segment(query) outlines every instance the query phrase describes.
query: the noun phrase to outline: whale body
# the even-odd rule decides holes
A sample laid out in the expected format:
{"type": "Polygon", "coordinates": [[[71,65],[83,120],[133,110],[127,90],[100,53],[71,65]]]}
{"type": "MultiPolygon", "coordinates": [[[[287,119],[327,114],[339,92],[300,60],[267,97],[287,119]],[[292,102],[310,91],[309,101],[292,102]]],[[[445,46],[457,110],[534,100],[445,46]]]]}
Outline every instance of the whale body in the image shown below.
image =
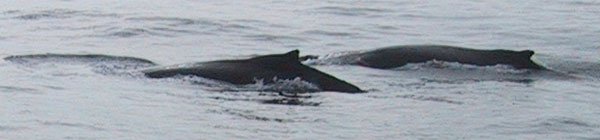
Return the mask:
{"type": "MultiPolygon", "coordinates": [[[[511,66],[518,69],[545,69],[544,67],[534,62],[530,59],[534,52],[530,50],[517,51],[509,50],[503,50],[499,49],[495,50],[482,50],[443,45],[402,45],[382,48],[364,52],[343,55],[332,58],[344,64],[351,64],[374,68],[385,69],[393,68],[403,66],[410,63],[420,63],[435,60],[439,61],[454,62],[465,64],[469,64],[481,66],[489,66],[501,64],[511,66]]],[[[314,58],[316,56],[305,56],[299,59],[302,60],[314,58]]]]}
{"type": "Polygon", "coordinates": [[[258,80],[263,80],[264,83],[271,83],[278,79],[286,79],[288,80],[297,78],[315,85],[324,91],[332,91],[354,93],[363,92],[361,89],[349,83],[330,75],[310,67],[302,64],[299,60],[299,50],[294,50],[284,54],[278,54],[259,56],[247,59],[235,60],[225,60],[202,62],[187,64],[174,65],[154,68],[141,71],[148,77],[153,78],[161,78],[170,77],[178,75],[192,75],[212,79],[228,82],[234,84],[250,84],[254,83],[258,80]]]}

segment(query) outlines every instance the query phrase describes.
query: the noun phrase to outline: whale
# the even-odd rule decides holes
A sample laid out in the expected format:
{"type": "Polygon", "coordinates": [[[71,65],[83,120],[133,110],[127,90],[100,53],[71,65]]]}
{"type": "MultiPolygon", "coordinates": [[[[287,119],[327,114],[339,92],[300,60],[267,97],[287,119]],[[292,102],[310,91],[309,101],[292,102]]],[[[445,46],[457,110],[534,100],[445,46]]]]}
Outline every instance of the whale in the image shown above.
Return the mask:
{"type": "MultiPolygon", "coordinates": [[[[381,48],[373,50],[341,55],[328,58],[340,64],[348,64],[380,69],[387,69],[399,67],[412,63],[421,63],[436,60],[436,61],[455,62],[480,66],[507,65],[517,69],[525,69],[544,70],[546,68],[532,61],[531,58],[535,53],[531,50],[525,50],[519,51],[499,49],[491,50],[484,50],[445,45],[402,45],[398,46],[394,46],[381,48]]],[[[318,56],[312,55],[307,55],[298,59],[302,60],[306,60],[318,58],[318,56]]]]}
{"type": "Polygon", "coordinates": [[[142,70],[145,76],[152,78],[162,78],[171,77],[179,75],[185,76],[190,75],[227,82],[238,85],[251,84],[256,83],[259,79],[265,84],[276,82],[278,80],[292,80],[297,78],[315,85],[322,91],[330,91],[352,93],[358,93],[365,92],[358,87],[345,81],[339,79],[333,76],[303,64],[299,60],[299,50],[294,50],[283,54],[274,54],[258,56],[246,59],[230,60],[221,60],[201,62],[156,67],[142,70]]]}

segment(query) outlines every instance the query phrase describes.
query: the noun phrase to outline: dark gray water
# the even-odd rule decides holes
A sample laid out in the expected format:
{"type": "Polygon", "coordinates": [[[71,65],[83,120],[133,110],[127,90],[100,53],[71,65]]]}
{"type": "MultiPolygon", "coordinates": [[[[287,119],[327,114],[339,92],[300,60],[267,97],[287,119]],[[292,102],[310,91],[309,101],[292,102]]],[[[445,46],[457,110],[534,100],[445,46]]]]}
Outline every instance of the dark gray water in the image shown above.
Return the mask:
{"type": "MultiPolygon", "coordinates": [[[[142,58],[164,65],[211,60],[244,58],[264,54],[281,53],[298,48],[302,54],[333,55],[341,52],[367,50],[393,45],[416,44],[441,44],[483,49],[535,50],[534,60],[556,71],[536,73],[502,66],[479,67],[454,63],[434,62],[414,64],[391,70],[382,70],[343,65],[313,65],[318,69],[355,84],[370,91],[364,94],[350,94],[331,92],[309,93],[298,99],[260,90],[276,86],[257,84],[240,87],[197,77],[182,77],[158,80],[145,78],[135,71],[154,65],[143,61],[128,59],[71,58],[57,57],[0,60],[0,139],[600,139],[600,56],[600,3],[592,0],[479,1],[475,0],[453,1],[227,1],[182,0],[178,1],[77,1],[39,1],[2,1],[0,8],[0,57],[36,54],[101,54],[142,58]]],[[[295,86],[301,81],[289,81],[295,86]]]]}

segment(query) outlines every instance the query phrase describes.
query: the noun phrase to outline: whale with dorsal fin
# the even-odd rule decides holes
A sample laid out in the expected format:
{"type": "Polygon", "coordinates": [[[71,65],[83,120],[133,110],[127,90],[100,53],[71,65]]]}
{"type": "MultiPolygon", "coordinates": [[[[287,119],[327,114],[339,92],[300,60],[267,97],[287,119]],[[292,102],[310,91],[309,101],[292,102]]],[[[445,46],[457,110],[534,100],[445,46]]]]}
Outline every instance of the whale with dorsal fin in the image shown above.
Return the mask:
{"type": "Polygon", "coordinates": [[[354,93],[363,92],[361,89],[349,83],[323,72],[302,64],[299,60],[299,50],[294,50],[284,54],[278,54],[259,56],[247,59],[235,60],[223,60],[174,65],[154,68],[141,71],[148,77],[155,78],[161,78],[170,77],[178,75],[191,75],[228,82],[234,84],[250,84],[255,83],[257,79],[261,79],[266,83],[272,83],[276,79],[292,79],[299,78],[304,81],[309,82],[317,86],[324,91],[332,91],[354,93]]]}
{"type": "MultiPolygon", "coordinates": [[[[530,59],[534,52],[530,50],[517,51],[509,50],[503,50],[499,49],[495,50],[483,50],[466,48],[444,45],[402,45],[382,48],[358,53],[351,53],[331,58],[327,58],[341,64],[349,64],[381,69],[386,69],[400,67],[410,63],[421,63],[433,60],[451,62],[456,62],[464,64],[469,64],[481,66],[489,66],[501,64],[504,65],[508,65],[518,69],[529,69],[544,70],[546,68],[534,62],[530,59]]],[[[310,55],[299,58],[302,60],[317,58],[319,56],[312,56],[310,55]]]]}

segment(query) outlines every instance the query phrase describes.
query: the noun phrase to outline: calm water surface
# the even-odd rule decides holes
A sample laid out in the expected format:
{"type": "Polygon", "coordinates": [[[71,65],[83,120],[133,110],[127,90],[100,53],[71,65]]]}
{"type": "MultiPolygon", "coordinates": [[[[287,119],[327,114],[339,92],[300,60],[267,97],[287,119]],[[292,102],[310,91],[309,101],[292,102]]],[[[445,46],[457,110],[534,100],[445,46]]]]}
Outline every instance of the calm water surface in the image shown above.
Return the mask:
{"type": "Polygon", "coordinates": [[[326,55],[349,51],[365,50],[394,45],[417,44],[441,44],[483,49],[535,50],[535,60],[556,72],[535,72],[511,69],[505,66],[479,67],[454,63],[434,62],[414,64],[391,70],[380,70],[354,66],[334,65],[312,65],[318,69],[355,84],[370,92],[363,94],[349,94],[333,92],[308,93],[299,98],[284,97],[276,93],[256,91],[269,85],[256,84],[238,87],[196,77],[182,77],[166,79],[150,79],[142,77],[137,71],[150,65],[141,62],[120,60],[55,58],[35,59],[24,62],[0,60],[0,139],[600,139],[600,56],[600,2],[589,0],[480,1],[476,0],[450,1],[355,1],[337,0],[313,2],[309,1],[233,1],[177,0],[173,1],[143,0],[120,1],[114,0],[97,1],[75,0],[51,1],[42,0],[24,1],[9,0],[0,2],[0,57],[19,55],[54,53],[83,54],[103,54],[144,58],[162,65],[212,60],[245,58],[257,55],[277,53],[298,49],[304,54],[326,55]]]}

